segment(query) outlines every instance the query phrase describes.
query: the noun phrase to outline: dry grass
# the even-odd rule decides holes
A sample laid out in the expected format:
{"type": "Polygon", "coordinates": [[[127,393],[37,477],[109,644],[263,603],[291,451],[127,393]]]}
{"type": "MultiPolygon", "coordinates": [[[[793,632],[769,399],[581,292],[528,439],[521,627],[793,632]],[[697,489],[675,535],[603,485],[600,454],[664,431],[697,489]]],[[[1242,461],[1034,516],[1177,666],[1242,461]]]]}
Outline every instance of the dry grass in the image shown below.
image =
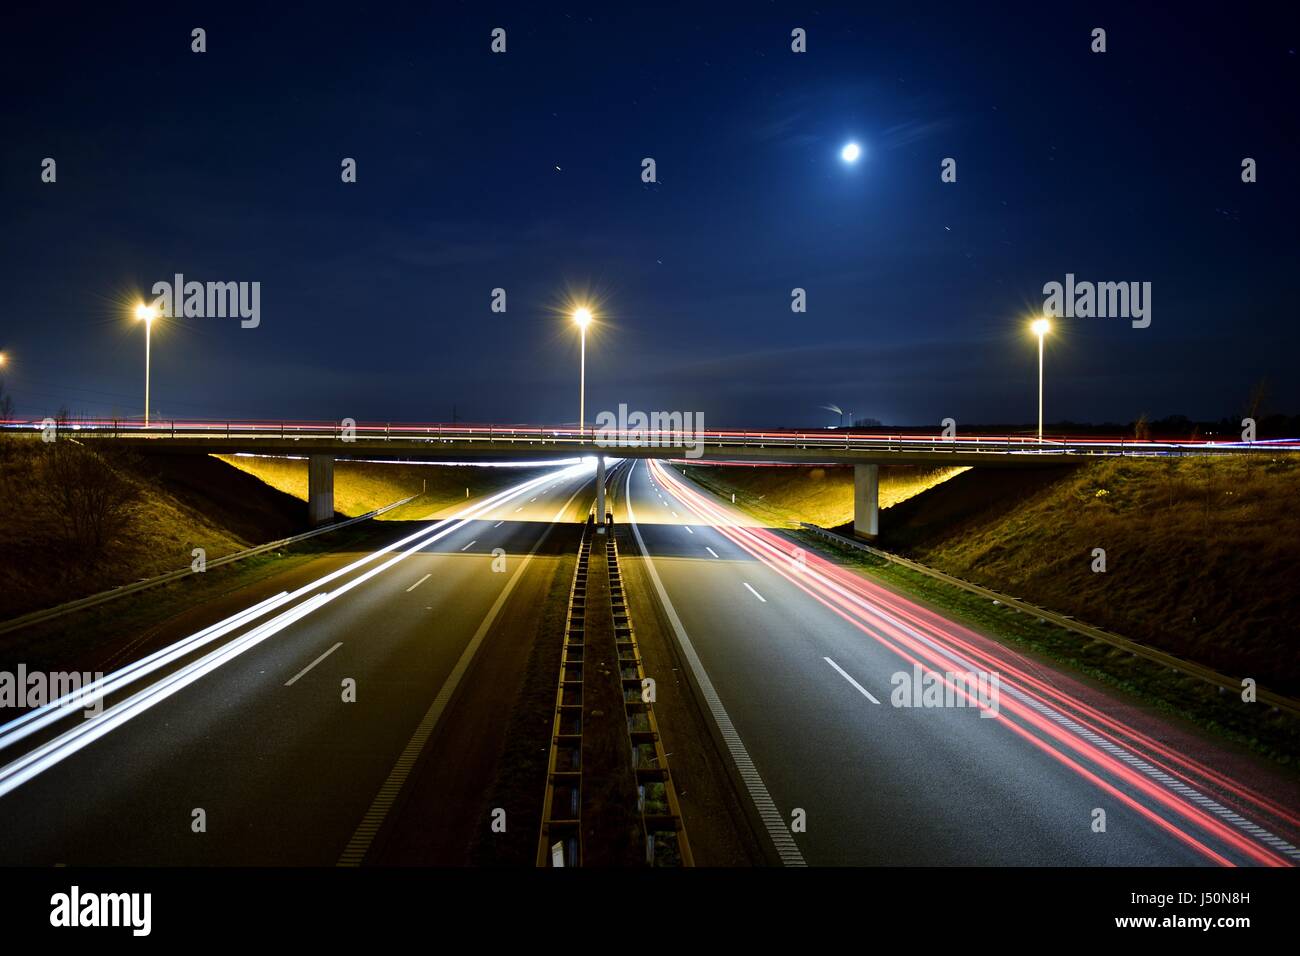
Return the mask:
{"type": "MultiPolygon", "coordinates": [[[[803,521],[830,527],[853,522],[853,467],[755,466],[688,466],[686,472],[692,479],[725,497],[735,493],[737,505],[762,520],[775,526],[783,526],[803,521]]],[[[879,501],[883,509],[904,501],[966,470],[962,468],[883,466],[880,470],[879,501]]]]}
{"type": "Polygon", "coordinates": [[[1008,509],[996,501],[996,475],[985,473],[985,482],[956,482],[915,499],[909,509],[961,512],[963,519],[946,528],[932,524],[919,535],[913,521],[910,549],[921,561],[1235,675],[1250,676],[1282,693],[1300,693],[1300,647],[1296,623],[1300,605],[1300,510],[1294,505],[1300,488],[1300,459],[1190,459],[1100,460],[1056,476],[1008,509]],[[1094,548],[1105,549],[1106,573],[1093,571],[1094,548]]]}
{"type": "MultiPolygon", "coordinates": [[[[171,478],[188,466],[180,460],[123,462],[119,468],[123,480],[136,488],[136,500],[123,527],[92,552],[72,547],[60,535],[61,518],[39,485],[44,476],[43,461],[51,446],[25,441],[8,448],[0,462],[0,550],[6,557],[0,564],[0,617],[6,618],[190,565],[193,548],[203,548],[210,558],[252,546],[246,522],[226,522],[227,508],[209,498],[170,491],[171,478]]],[[[280,500],[270,488],[259,501],[258,486],[242,489],[249,511],[259,508],[280,519],[265,523],[274,532],[293,525],[282,510],[293,502],[280,500]]]]}

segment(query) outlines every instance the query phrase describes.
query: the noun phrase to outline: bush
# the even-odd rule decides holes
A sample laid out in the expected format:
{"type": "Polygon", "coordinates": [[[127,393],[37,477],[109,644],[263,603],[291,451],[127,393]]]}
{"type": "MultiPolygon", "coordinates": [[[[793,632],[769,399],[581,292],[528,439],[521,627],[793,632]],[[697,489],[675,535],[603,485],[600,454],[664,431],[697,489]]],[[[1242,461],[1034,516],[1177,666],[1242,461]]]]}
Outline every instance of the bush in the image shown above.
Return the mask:
{"type": "Polygon", "coordinates": [[[63,541],[77,552],[100,551],[119,534],[127,524],[141,495],[141,488],[128,474],[120,456],[94,450],[69,439],[61,439],[48,445],[40,463],[38,492],[58,526],[63,541]]]}

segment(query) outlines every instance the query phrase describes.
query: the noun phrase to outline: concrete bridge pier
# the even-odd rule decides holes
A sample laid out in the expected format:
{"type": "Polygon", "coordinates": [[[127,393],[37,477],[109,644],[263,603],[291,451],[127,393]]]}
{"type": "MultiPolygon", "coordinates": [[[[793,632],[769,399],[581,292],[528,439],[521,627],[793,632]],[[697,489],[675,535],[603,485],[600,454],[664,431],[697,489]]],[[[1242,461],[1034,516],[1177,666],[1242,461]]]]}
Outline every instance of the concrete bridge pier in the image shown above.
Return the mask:
{"type": "Polygon", "coordinates": [[[872,540],[877,539],[879,532],[879,466],[875,464],[859,464],[854,466],[854,530],[855,536],[872,540]]]}
{"type": "Polygon", "coordinates": [[[596,483],[597,492],[596,503],[596,521],[598,533],[605,534],[606,497],[605,495],[606,477],[605,459],[602,453],[597,456],[596,483]]]}
{"type": "Polygon", "coordinates": [[[334,515],[334,460],[332,456],[322,455],[311,455],[308,459],[308,502],[310,523],[315,526],[332,522],[334,515]]]}

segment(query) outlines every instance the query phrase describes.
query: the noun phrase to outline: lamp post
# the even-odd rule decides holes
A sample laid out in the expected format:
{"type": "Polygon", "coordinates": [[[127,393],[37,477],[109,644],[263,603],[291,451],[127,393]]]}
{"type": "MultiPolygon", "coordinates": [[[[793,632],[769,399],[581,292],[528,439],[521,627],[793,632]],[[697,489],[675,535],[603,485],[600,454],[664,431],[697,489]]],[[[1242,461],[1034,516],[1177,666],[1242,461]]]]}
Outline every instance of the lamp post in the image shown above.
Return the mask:
{"type": "Polygon", "coordinates": [[[1046,318],[1038,318],[1031,325],[1031,330],[1036,334],[1038,341],[1038,441],[1043,442],[1043,380],[1044,358],[1044,342],[1046,334],[1051,331],[1051,322],[1046,318]]]}
{"type": "Polygon", "coordinates": [[[147,429],[149,422],[150,394],[151,327],[158,314],[158,309],[140,303],[134,312],[137,319],[144,321],[146,329],[146,360],[144,424],[147,429]]]}
{"type": "Polygon", "coordinates": [[[592,312],[587,307],[580,307],[573,312],[573,320],[580,329],[581,343],[580,376],[580,441],[585,433],[585,348],[586,330],[592,319],[592,312]]]}

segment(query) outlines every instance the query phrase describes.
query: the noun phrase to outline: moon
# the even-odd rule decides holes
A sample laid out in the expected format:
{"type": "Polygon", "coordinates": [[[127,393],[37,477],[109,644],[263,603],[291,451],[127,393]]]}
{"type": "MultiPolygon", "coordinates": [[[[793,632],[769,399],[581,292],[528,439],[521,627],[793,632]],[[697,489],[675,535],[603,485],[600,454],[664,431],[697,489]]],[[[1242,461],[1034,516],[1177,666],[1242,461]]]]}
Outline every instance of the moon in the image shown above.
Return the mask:
{"type": "Polygon", "coordinates": [[[849,163],[853,163],[857,161],[861,154],[860,146],[855,142],[848,142],[842,149],[840,154],[843,161],[849,163]]]}

